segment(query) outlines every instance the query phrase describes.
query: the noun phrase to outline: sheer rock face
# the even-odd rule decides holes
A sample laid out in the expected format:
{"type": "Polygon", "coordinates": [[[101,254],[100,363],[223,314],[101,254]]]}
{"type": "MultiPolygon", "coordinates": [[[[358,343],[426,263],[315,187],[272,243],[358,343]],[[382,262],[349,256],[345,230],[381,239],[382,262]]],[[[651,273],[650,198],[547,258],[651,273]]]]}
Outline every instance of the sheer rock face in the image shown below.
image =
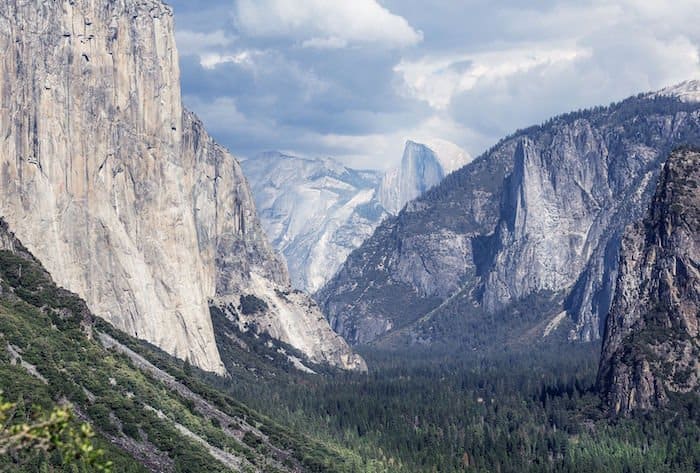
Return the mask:
{"type": "Polygon", "coordinates": [[[589,341],[601,337],[599,317],[607,312],[614,283],[607,273],[614,272],[615,251],[625,224],[641,217],[644,206],[651,196],[653,179],[658,171],[659,152],[653,147],[628,143],[626,149],[610,149],[618,143],[606,136],[610,129],[596,127],[588,120],[578,120],[566,126],[557,127],[545,141],[525,136],[518,140],[513,155],[514,167],[504,184],[499,223],[491,243],[495,255],[484,277],[482,305],[489,312],[494,313],[505,308],[511,303],[538,292],[569,292],[577,285],[588,284],[587,288],[578,288],[579,294],[572,294],[568,308],[577,319],[577,329],[570,336],[589,341]]]}
{"type": "Polygon", "coordinates": [[[378,198],[382,205],[390,214],[395,215],[410,201],[418,197],[431,188],[438,184],[450,173],[470,162],[471,158],[468,154],[452,143],[440,140],[432,140],[424,144],[408,140],[406,143],[400,166],[387,172],[384,176],[378,190],[378,198]]]}
{"type": "Polygon", "coordinates": [[[263,226],[274,247],[285,256],[294,287],[312,293],[318,291],[337,271],[351,252],[362,244],[385,218],[398,212],[406,203],[437,184],[448,174],[472,160],[468,154],[450,142],[435,139],[422,144],[407,140],[401,166],[385,172],[351,169],[330,158],[318,159],[296,157],[274,152],[264,153],[241,163],[251,184],[263,226]]]}
{"type": "MultiPolygon", "coordinates": [[[[2,101],[0,112],[0,212],[28,248],[41,260],[57,282],[87,300],[92,311],[120,328],[206,370],[223,373],[208,309],[210,302],[227,301],[248,287],[254,273],[283,288],[289,283],[284,266],[271,251],[260,228],[247,184],[236,160],[209,137],[199,122],[182,108],[171,9],[157,0],[75,1],[26,2],[10,0],[0,4],[0,97],[2,101]]],[[[348,348],[328,330],[325,336],[326,346],[308,355],[343,365],[334,352],[348,348]]],[[[315,321],[317,313],[301,313],[315,321]]],[[[299,341],[287,339],[294,346],[299,341]]]]}
{"type": "Polygon", "coordinates": [[[631,226],[625,234],[622,244],[620,268],[614,300],[607,323],[599,376],[599,384],[612,410],[622,414],[665,406],[671,393],[700,393],[700,151],[680,150],[673,153],[666,164],[648,215],[644,221],[631,226]]]}
{"type": "Polygon", "coordinates": [[[409,204],[396,218],[387,219],[367,242],[352,254],[334,278],[316,296],[333,327],[352,343],[371,343],[391,331],[411,332],[411,340],[440,342],[445,334],[435,334],[437,325],[451,337],[451,320],[502,314],[507,322],[509,308],[529,297],[541,295],[562,301],[558,313],[566,311],[574,327],[567,336],[575,341],[600,339],[615,288],[620,240],[626,225],[641,219],[651,199],[657,176],[669,149],[683,143],[700,143],[700,103],[664,96],[638,96],[615,105],[555,118],[546,124],[516,133],[470,164],[447,177],[440,185],[409,204]]]}
{"type": "Polygon", "coordinates": [[[242,165],[251,185],[264,229],[274,247],[285,256],[294,287],[312,293],[319,289],[337,270],[350,252],[370,236],[376,227],[387,215],[376,198],[376,192],[381,176],[378,171],[363,171],[351,169],[330,158],[320,159],[302,158],[274,152],[268,152],[242,162],[242,165]]]}

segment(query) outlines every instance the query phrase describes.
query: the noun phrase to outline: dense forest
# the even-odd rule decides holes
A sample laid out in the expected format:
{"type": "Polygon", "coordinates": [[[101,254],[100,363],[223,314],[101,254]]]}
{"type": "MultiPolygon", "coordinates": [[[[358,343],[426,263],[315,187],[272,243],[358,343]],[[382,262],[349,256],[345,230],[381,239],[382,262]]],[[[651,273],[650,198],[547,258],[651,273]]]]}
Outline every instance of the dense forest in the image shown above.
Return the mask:
{"type": "Polygon", "coordinates": [[[375,368],[367,378],[340,376],[288,385],[273,384],[274,389],[264,389],[260,384],[226,383],[225,388],[258,408],[286,419],[294,428],[310,432],[322,432],[349,445],[370,457],[382,459],[394,471],[485,471],[649,472],[700,471],[700,402],[691,400],[670,417],[663,413],[624,420],[608,420],[594,388],[598,346],[590,345],[533,354],[505,354],[494,359],[465,355],[423,358],[418,355],[406,364],[407,354],[364,353],[375,368]]]}
{"type": "MultiPolygon", "coordinates": [[[[669,410],[626,418],[613,418],[601,402],[595,386],[600,347],[597,343],[572,345],[563,341],[532,347],[527,352],[517,349],[486,353],[414,349],[403,351],[363,350],[371,368],[368,376],[335,372],[311,365],[319,374],[302,374],[261,335],[237,333],[234,326],[214,310],[220,348],[232,378],[213,377],[176,361],[166,362],[176,374],[207,384],[288,426],[289,430],[306,434],[320,445],[342,445],[344,453],[337,456],[334,465],[319,466],[318,471],[376,472],[700,472],[700,400],[696,397],[677,398],[669,410]]],[[[168,358],[157,350],[141,343],[137,348],[152,357],[168,358]]],[[[283,352],[294,353],[289,346],[283,352]]]]}
{"type": "MultiPolygon", "coordinates": [[[[313,472],[700,472],[700,400],[695,396],[674,399],[669,409],[630,418],[615,418],[604,408],[595,386],[600,348],[598,344],[571,344],[560,338],[528,347],[512,346],[493,351],[453,347],[385,351],[364,348],[363,354],[371,367],[368,374],[344,373],[306,362],[314,374],[293,368],[302,355],[290,346],[281,347],[263,334],[243,333],[217,310],[212,309],[219,348],[231,377],[223,378],[204,373],[146,343],[131,338],[91,316],[83,302],[52,284],[44,270],[26,256],[0,252],[0,337],[8,349],[0,351],[0,375],[5,421],[10,430],[41,422],[57,405],[69,408],[74,418],[63,418],[54,439],[61,448],[48,446],[33,453],[19,451],[0,459],[0,471],[94,471],[100,465],[111,465],[112,471],[147,471],[112,442],[116,439],[123,445],[150,445],[151,460],[162,461],[172,472],[227,471],[226,467],[212,460],[203,447],[188,441],[173,425],[185,426],[218,449],[244,457],[254,471],[279,471],[288,467],[313,472]],[[167,383],[140,369],[122,353],[99,346],[94,336],[108,334],[172,374],[188,390],[173,392],[167,383]],[[96,432],[89,445],[99,456],[79,455],[77,464],[65,455],[76,450],[66,447],[87,420],[96,432]],[[235,420],[242,436],[239,440],[225,434],[233,428],[202,412],[202,403],[190,391],[235,420]]],[[[85,436],[78,435],[76,446],[82,448],[85,436]]]]}

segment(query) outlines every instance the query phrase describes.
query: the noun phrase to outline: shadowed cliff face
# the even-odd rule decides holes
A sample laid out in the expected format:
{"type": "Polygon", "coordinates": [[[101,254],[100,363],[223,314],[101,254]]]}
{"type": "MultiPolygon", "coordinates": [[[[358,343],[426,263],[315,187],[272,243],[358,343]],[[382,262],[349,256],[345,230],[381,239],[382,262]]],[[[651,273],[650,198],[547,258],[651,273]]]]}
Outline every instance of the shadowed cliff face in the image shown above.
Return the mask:
{"type": "MultiPolygon", "coordinates": [[[[450,340],[475,345],[501,343],[487,336],[497,318],[502,326],[514,318],[529,318],[526,337],[540,340],[558,327],[572,340],[599,340],[615,287],[620,239],[626,225],[641,219],[651,199],[659,170],[670,149],[682,143],[700,143],[700,102],[684,102],[673,96],[654,94],[632,98],[615,105],[566,115],[506,138],[487,153],[445,179],[443,183],[408,205],[396,218],[387,219],[365,243],[351,255],[335,277],[316,296],[333,327],[352,343],[397,342],[393,334],[406,335],[403,342],[440,343],[450,340]],[[546,301],[546,307],[531,307],[524,316],[517,306],[536,298],[546,301]]],[[[525,336],[520,328],[510,339],[525,336]]]]}
{"type": "MultiPolygon", "coordinates": [[[[237,160],[212,140],[195,117],[182,109],[172,10],[157,0],[23,2],[11,0],[0,3],[0,47],[4,52],[0,61],[0,129],[4,138],[0,143],[0,212],[27,247],[41,260],[57,282],[86,299],[91,310],[116,326],[206,370],[223,373],[209,314],[209,303],[227,304],[257,287],[252,281],[262,277],[274,289],[289,286],[286,269],[271,249],[262,232],[248,187],[237,160]]],[[[264,328],[294,346],[308,347],[309,357],[345,367],[337,352],[353,358],[343,341],[317,320],[320,314],[292,303],[294,317],[281,318],[279,310],[272,306],[264,328]],[[286,327],[299,321],[314,329],[293,332],[286,327]]]]}
{"type": "Polygon", "coordinates": [[[645,220],[630,227],[623,238],[617,288],[606,329],[599,375],[599,384],[613,412],[626,414],[634,410],[660,407],[667,404],[671,393],[700,393],[700,150],[679,150],[672,154],[664,167],[653,202],[645,220]]]}

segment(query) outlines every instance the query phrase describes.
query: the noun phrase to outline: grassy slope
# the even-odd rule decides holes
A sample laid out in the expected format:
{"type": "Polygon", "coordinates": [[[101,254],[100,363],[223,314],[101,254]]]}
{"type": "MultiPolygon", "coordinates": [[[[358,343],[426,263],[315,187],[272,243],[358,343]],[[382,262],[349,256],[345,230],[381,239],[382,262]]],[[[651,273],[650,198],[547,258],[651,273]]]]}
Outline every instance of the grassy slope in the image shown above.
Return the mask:
{"type": "MultiPolygon", "coordinates": [[[[66,399],[102,433],[98,441],[119,472],[144,472],[143,463],[152,471],[222,471],[231,470],[212,458],[204,447],[186,437],[174,424],[186,427],[213,446],[238,458],[253,471],[380,472],[466,471],[537,472],[694,472],[700,467],[700,404],[695,402],[682,409],[653,416],[611,422],[603,417],[598,397],[591,389],[596,373],[596,347],[561,346],[558,350],[529,350],[527,358],[517,354],[489,356],[450,352],[429,356],[419,350],[402,353],[365,352],[373,370],[368,376],[326,372],[322,366],[308,365],[324,376],[299,373],[279,349],[298,355],[289,347],[274,346],[267,337],[241,333],[219,313],[213,312],[220,352],[232,376],[228,380],[208,375],[93,318],[79,298],[55,287],[41,267],[20,249],[19,253],[0,252],[0,387],[8,400],[21,402],[17,415],[33,415],[35,404],[46,409],[66,399]],[[106,350],[97,340],[99,333],[109,334],[179,380],[178,389],[138,367],[124,351],[106,350]],[[47,385],[24,368],[13,364],[11,351],[19,351],[23,362],[36,366],[47,385]],[[217,410],[214,415],[201,407],[206,404],[217,410]]],[[[58,459],[38,455],[13,465],[10,458],[0,458],[0,471],[63,471],[44,468],[58,459]]]]}
{"type": "MultiPolygon", "coordinates": [[[[145,472],[144,464],[152,471],[291,471],[335,471],[353,471],[344,469],[346,452],[334,446],[322,445],[302,435],[284,429],[271,420],[259,415],[232,399],[194,380],[186,365],[154,351],[153,361],[164,364],[179,373],[197,394],[175,390],[149,372],[139,369],[129,357],[117,351],[107,349],[98,341],[100,332],[108,332],[124,343],[140,344],[93,317],[78,297],[55,286],[44,269],[17,243],[17,252],[0,251],[0,390],[4,391],[6,399],[24,405],[20,414],[33,415],[40,406],[46,409],[57,403],[70,403],[81,418],[90,422],[100,434],[98,441],[119,472],[145,472]],[[202,410],[203,405],[215,406],[217,416],[202,410]],[[34,365],[45,382],[25,368],[34,365]],[[222,461],[216,461],[209,452],[214,448],[222,461]],[[193,440],[186,430],[208,443],[193,440]],[[221,419],[230,419],[229,425],[222,425],[221,419]]],[[[50,457],[35,456],[15,465],[9,458],[0,459],[0,469],[9,467],[13,471],[38,471],[40,466],[58,462],[50,457]]]]}

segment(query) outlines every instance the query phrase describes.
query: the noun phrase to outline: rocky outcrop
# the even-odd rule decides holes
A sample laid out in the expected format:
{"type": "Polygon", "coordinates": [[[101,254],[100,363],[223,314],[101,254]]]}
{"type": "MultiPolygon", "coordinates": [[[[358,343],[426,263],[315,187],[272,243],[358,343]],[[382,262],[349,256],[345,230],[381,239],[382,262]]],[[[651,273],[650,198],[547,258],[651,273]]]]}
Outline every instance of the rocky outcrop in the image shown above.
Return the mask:
{"type": "MultiPolygon", "coordinates": [[[[227,304],[242,291],[247,291],[256,276],[283,290],[289,285],[286,271],[265,240],[245,178],[236,159],[212,141],[196,118],[182,109],[172,10],[157,0],[23,2],[12,0],[0,4],[0,96],[2,100],[0,119],[0,212],[27,247],[41,260],[57,282],[85,299],[93,312],[128,333],[151,342],[170,353],[209,371],[225,372],[216,347],[209,311],[209,303],[227,304]]],[[[342,341],[321,324],[315,324],[314,340],[322,331],[324,343],[308,356],[345,367],[337,352],[353,357],[342,341]]],[[[299,311],[299,316],[316,322],[319,313],[299,311]]],[[[293,346],[306,344],[306,340],[284,339],[293,346]]],[[[274,319],[280,327],[292,322],[274,319]]]]}
{"type": "Polygon", "coordinates": [[[411,339],[429,343],[458,335],[462,341],[473,335],[462,331],[459,324],[468,319],[475,336],[485,328],[477,320],[494,320],[495,315],[506,324],[517,305],[534,297],[551,301],[547,311],[529,308],[532,333],[544,334],[550,315],[553,320],[565,310],[570,321],[568,337],[577,340],[594,340],[600,338],[615,287],[620,239],[626,225],[641,218],[651,199],[658,172],[669,150],[680,143],[700,143],[700,103],[672,96],[655,94],[631,98],[618,104],[554,118],[544,125],[524,130],[504,140],[477,160],[446,178],[443,183],[408,205],[396,218],[386,220],[369,240],[351,255],[335,277],[316,296],[334,328],[353,343],[369,343],[389,332],[410,331],[411,339]]]}
{"type": "Polygon", "coordinates": [[[673,152],[664,167],[653,202],[645,220],[630,227],[623,238],[619,273],[615,295],[606,328],[599,374],[599,385],[611,409],[616,413],[627,414],[635,410],[657,408],[667,404],[672,393],[700,393],[700,151],[684,149],[673,152]]]}
{"type": "Polygon", "coordinates": [[[424,144],[409,140],[406,143],[401,163],[398,167],[390,170],[385,174],[378,190],[378,198],[382,206],[392,215],[397,215],[406,203],[416,198],[439,183],[450,173],[469,163],[472,159],[468,154],[453,144],[442,140],[432,140],[424,144]]]}
{"type": "Polygon", "coordinates": [[[9,226],[7,224],[4,220],[0,218],[0,250],[15,253],[17,244],[18,242],[14,234],[9,230],[9,226]]]}
{"type": "Polygon", "coordinates": [[[651,97],[676,97],[682,101],[687,102],[700,102],[700,80],[696,79],[688,80],[672,86],[665,88],[658,92],[648,95],[651,97]]]}

